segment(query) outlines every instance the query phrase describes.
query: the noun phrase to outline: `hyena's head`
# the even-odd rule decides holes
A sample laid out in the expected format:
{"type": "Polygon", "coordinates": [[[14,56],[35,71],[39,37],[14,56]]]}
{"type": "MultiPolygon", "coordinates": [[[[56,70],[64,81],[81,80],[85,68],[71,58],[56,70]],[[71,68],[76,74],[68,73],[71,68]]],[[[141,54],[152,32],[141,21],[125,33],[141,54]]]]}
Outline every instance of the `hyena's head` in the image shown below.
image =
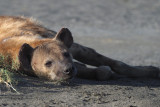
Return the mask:
{"type": "Polygon", "coordinates": [[[76,69],[73,63],[71,54],[70,54],[68,49],[69,49],[73,42],[73,38],[70,31],[66,28],[62,28],[60,31],[50,42],[44,43],[39,46],[35,48],[33,48],[29,45],[28,44],[24,44],[21,48],[20,52],[19,53],[19,60],[22,67],[25,71],[33,71],[35,75],[41,78],[52,80],[67,80],[75,76],[76,72],[76,69]]]}

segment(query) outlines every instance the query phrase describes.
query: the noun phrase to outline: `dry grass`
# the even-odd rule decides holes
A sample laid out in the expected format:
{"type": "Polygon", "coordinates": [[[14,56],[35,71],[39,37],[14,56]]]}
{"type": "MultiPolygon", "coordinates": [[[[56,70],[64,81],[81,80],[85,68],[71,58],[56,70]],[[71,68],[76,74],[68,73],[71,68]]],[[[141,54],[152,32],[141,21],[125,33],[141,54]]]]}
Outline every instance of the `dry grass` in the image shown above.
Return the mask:
{"type": "Polygon", "coordinates": [[[16,67],[17,64],[15,62],[11,61],[11,63],[9,62],[8,57],[3,57],[5,56],[0,55],[0,82],[1,84],[5,84],[6,86],[6,87],[10,88],[15,91],[15,92],[19,94],[19,92],[14,88],[12,84],[16,84],[18,81],[14,78],[15,76],[16,71],[17,73],[17,65],[16,67]]]}

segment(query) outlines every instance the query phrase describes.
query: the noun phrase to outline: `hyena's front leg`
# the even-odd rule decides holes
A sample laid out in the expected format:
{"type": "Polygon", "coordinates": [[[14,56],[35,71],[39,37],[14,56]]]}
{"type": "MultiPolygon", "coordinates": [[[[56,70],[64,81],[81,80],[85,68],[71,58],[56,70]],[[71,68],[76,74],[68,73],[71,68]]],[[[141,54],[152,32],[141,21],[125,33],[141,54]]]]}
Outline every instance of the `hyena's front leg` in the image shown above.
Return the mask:
{"type": "Polygon", "coordinates": [[[77,69],[77,75],[76,76],[80,78],[87,79],[91,79],[98,80],[102,81],[110,79],[111,75],[112,77],[112,72],[110,68],[111,67],[106,66],[102,66],[95,68],[88,68],[85,64],[77,63],[79,62],[74,62],[75,65],[77,69]]]}
{"type": "Polygon", "coordinates": [[[160,72],[160,69],[155,67],[149,66],[131,66],[124,63],[120,61],[115,60],[104,56],[98,53],[94,50],[90,48],[89,48],[75,43],[71,46],[70,51],[72,54],[74,59],[75,59],[86,64],[92,65],[95,66],[107,66],[111,67],[111,69],[115,72],[119,74],[128,76],[133,77],[159,77],[160,75],[159,76],[160,72]]]}

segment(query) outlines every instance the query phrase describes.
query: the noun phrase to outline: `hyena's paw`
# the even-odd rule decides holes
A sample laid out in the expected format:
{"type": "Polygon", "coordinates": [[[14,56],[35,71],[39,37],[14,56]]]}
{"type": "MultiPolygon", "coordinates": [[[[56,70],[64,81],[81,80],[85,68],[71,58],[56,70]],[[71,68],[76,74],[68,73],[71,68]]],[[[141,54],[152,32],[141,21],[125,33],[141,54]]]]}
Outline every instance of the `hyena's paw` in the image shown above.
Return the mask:
{"type": "Polygon", "coordinates": [[[96,73],[96,79],[102,81],[110,79],[111,75],[112,75],[112,71],[110,67],[106,66],[101,66],[95,69],[96,73]]]}
{"type": "Polygon", "coordinates": [[[137,70],[138,74],[137,72],[138,76],[136,77],[147,77],[156,78],[160,78],[160,69],[158,67],[150,66],[137,66],[136,65],[135,70],[137,70]]]}
{"type": "Polygon", "coordinates": [[[154,72],[153,77],[156,77],[157,79],[157,75],[160,80],[160,68],[151,66],[148,67],[151,69],[149,69],[153,74],[154,72]]]}

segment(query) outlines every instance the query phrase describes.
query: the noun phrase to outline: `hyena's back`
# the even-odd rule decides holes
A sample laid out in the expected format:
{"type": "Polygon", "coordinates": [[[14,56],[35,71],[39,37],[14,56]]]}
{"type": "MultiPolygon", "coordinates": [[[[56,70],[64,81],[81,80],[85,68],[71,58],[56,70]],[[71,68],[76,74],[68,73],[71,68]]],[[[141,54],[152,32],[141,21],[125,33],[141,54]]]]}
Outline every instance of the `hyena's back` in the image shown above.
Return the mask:
{"type": "Polygon", "coordinates": [[[5,39],[16,36],[22,36],[26,35],[35,36],[40,36],[45,38],[49,37],[53,37],[56,33],[53,31],[49,30],[42,26],[42,25],[32,18],[21,17],[13,16],[0,16],[0,41],[3,41],[5,39]]]}

